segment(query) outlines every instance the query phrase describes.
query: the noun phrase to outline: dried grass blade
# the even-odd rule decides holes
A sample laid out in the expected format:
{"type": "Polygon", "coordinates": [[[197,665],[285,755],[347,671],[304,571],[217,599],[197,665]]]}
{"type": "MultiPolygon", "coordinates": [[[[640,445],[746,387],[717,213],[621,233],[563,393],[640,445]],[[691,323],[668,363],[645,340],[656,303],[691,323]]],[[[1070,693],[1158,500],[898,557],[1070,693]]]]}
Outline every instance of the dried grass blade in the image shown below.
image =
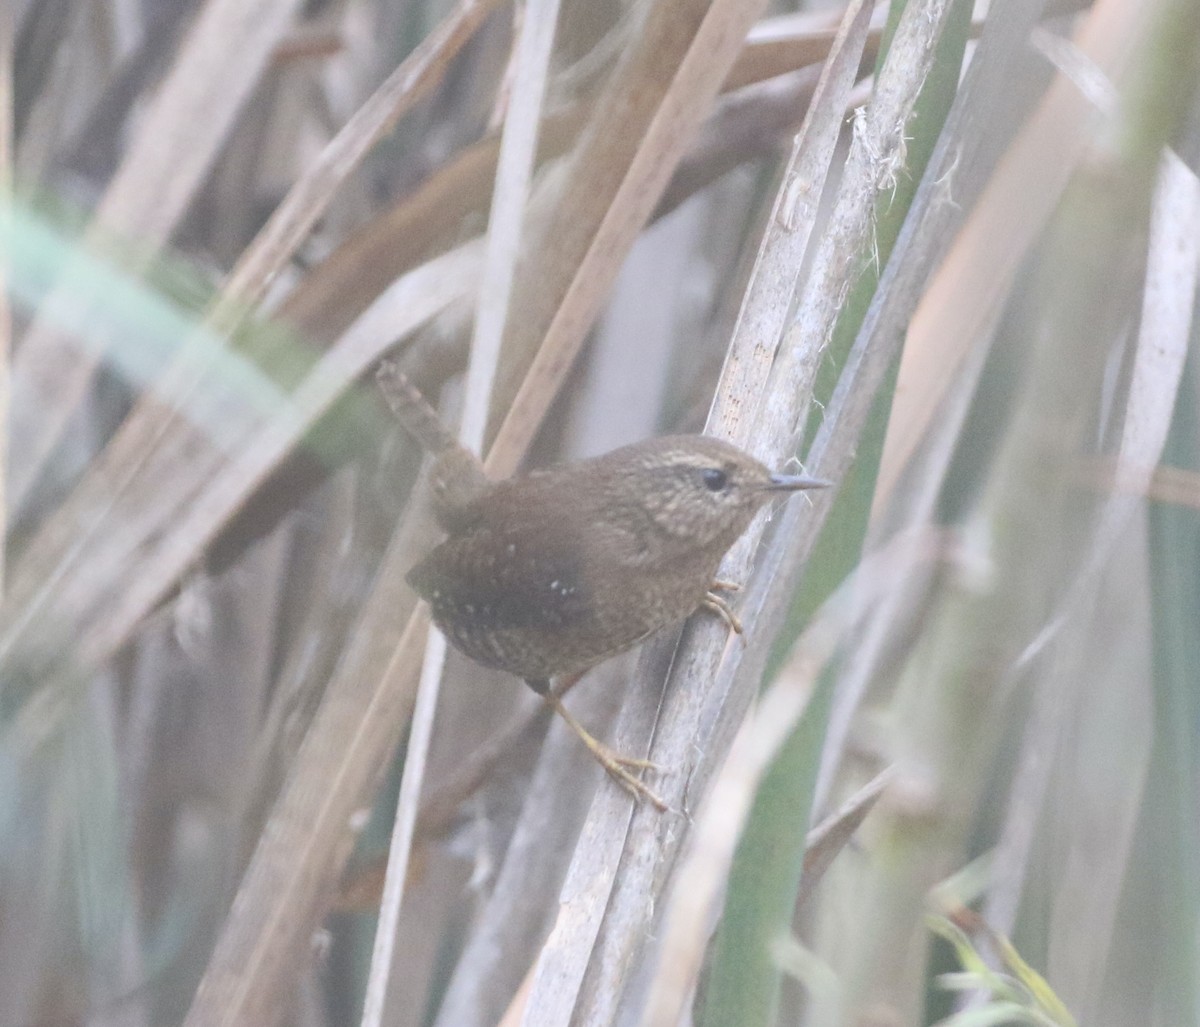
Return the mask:
{"type": "MultiPolygon", "coordinates": [[[[8,261],[0,255],[0,595],[4,593],[6,574],[6,550],[9,503],[7,484],[9,457],[9,419],[11,400],[11,357],[12,323],[8,283],[8,261]]],[[[0,14],[0,219],[7,220],[12,203],[14,99],[13,52],[15,26],[13,6],[6,4],[0,14]]],[[[0,226],[0,235],[7,234],[5,226],[0,226]]]]}
{"type": "MultiPolygon", "coordinates": [[[[142,620],[274,468],[293,451],[310,427],[396,340],[468,293],[477,278],[478,248],[470,243],[401,278],[314,367],[284,408],[268,421],[253,442],[219,474],[167,533],[153,544],[138,565],[143,569],[123,586],[119,601],[102,605],[99,618],[86,631],[81,648],[84,661],[95,666],[116,652],[142,620]]],[[[104,593],[104,582],[97,582],[96,593],[104,593]]]]}
{"type": "MultiPolygon", "coordinates": [[[[614,1017],[627,973],[648,935],[655,905],[685,834],[677,824],[648,817],[636,809],[628,831],[596,803],[586,831],[610,845],[619,830],[626,837],[618,868],[597,866],[594,858],[580,853],[567,884],[586,889],[588,880],[601,874],[615,875],[615,886],[600,914],[599,935],[573,1015],[581,1022],[614,1017]]],[[[761,671],[764,646],[750,644],[740,651],[726,649],[724,636],[711,625],[696,623],[685,628],[685,642],[677,651],[655,730],[651,759],[677,769],[659,792],[676,806],[703,789],[709,767],[696,759],[697,751],[721,752],[728,739],[719,737],[728,707],[743,709],[755,669],[761,671]]],[[[895,65],[890,59],[880,75],[876,96],[883,99],[872,118],[909,107],[919,92],[950,4],[909,4],[890,52],[908,54],[895,65]]],[[[771,579],[780,565],[796,570],[828,510],[829,498],[816,495],[810,510],[795,502],[786,510],[776,537],[787,534],[796,551],[784,550],[781,559],[764,558],[742,601],[746,623],[755,623],[755,636],[767,639],[783,605],[781,585],[769,591],[774,608],[758,623],[771,579]]],[[[773,386],[757,449],[770,460],[779,460],[789,449],[806,395],[804,362],[787,353],[787,339],[772,376],[773,386]],[[778,370],[791,364],[797,375],[789,379],[778,370]],[[796,405],[783,404],[785,395],[796,405]]],[[[645,654],[646,665],[620,714],[616,743],[625,751],[636,751],[633,740],[645,737],[646,725],[655,720],[646,698],[655,694],[648,673],[653,653],[645,654]]],[[[849,402],[843,404],[848,415],[832,420],[823,444],[826,463],[816,465],[835,478],[844,470],[867,413],[849,402]]],[[[863,209],[844,223],[851,235],[869,225],[881,168],[862,156],[855,162],[852,149],[853,179],[843,179],[842,191],[863,209]]],[[[732,567],[745,566],[751,551],[734,550],[719,572],[724,578],[732,567]]],[[[822,240],[822,246],[841,253],[848,239],[836,233],[822,240]]],[[[813,311],[805,322],[819,345],[826,338],[813,311]]],[[[835,297],[853,274],[852,262],[831,286],[835,297]]],[[[880,376],[870,375],[861,385],[869,405],[880,376]]],[[[837,307],[820,298],[830,325],[837,307]]],[[[811,278],[805,289],[805,303],[813,290],[811,278]]]]}
{"type": "MultiPolygon", "coordinates": [[[[1044,226],[1095,131],[1100,116],[1075,85],[1060,76],[1010,148],[998,172],[989,183],[927,291],[910,324],[876,491],[876,508],[886,501],[940,406],[940,400],[954,380],[970,341],[985,336],[1010,288],[1017,267],[1044,226]]],[[[1130,57],[1131,13],[1099,2],[1076,35],[1076,46],[1110,78],[1116,78],[1130,57]]]]}
{"type": "MultiPolygon", "coordinates": [[[[826,59],[838,24],[826,11],[811,13],[784,14],[764,19],[757,24],[748,36],[743,51],[723,86],[723,90],[731,90],[786,73],[796,68],[826,59]]],[[[882,38],[886,12],[882,7],[873,18],[865,49],[867,57],[874,57],[882,38]]],[[[972,36],[977,35],[982,28],[984,18],[976,17],[972,23],[972,36]]]]}
{"type": "MultiPolygon", "coordinates": [[[[177,517],[179,508],[221,467],[222,456],[201,440],[191,445],[187,460],[170,458],[199,434],[180,414],[190,395],[205,381],[186,352],[134,409],[86,477],[30,544],[26,576],[43,583],[61,574],[68,544],[75,560],[81,558],[109,568],[122,565],[128,553],[177,517]],[[90,523],[92,546],[82,547],[77,525],[90,523]],[[107,519],[96,515],[116,502],[124,503],[126,510],[111,511],[107,519]],[[110,529],[100,534],[101,523],[110,529]]],[[[397,69],[325,148],[313,167],[300,178],[231,275],[222,296],[197,332],[211,343],[215,332],[222,339],[260,296],[279,267],[290,258],[315,220],[324,212],[339,187],[393,122],[439,79],[448,62],[500,0],[463,0],[456,12],[444,21],[397,69]]],[[[109,586],[102,576],[97,583],[101,592],[109,586]]]]}
{"type": "Polygon", "coordinates": [[[1195,309],[1193,302],[1200,276],[1200,178],[1172,152],[1165,153],[1151,219],[1148,261],[1136,355],[1121,442],[1120,458],[1124,466],[1118,469],[1118,489],[1142,492],[1149,488],[1152,469],[1161,459],[1194,325],[1195,309]]]}
{"type": "Polygon", "coordinates": [[[505,341],[507,377],[496,400],[505,403],[505,382],[521,381],[488,456],[487,467],[500,477],[512,472],[528,445],[547,405],[561,384],[630,246],[653,210],[673,170],[707,110],[762,5],[761,0],[658,0],[645,12],[640,31],[617,68],[596,113],[565,170],[566,185],[555,199],[554,208],[531,240],[531,256],[521,270],[513,299],[526,316],[511,325],[505,341]]]}
{"type": "Polygon", "coordinates": [[[516,54],[516,73],[500,148],[485,253],[484,269],[479,293],[474,333],[466,383],[466,404],[460,435],[462,444],[476,453],[483,450],[490,398],[499,363],[502,341],[509,319],[513,288],[521,253],[524,221],[534,166],[555,28],[559,12],[559,0],[528,0],[516,54]]]}
{"type": "MultiPolygon", "coordinates": [[[[523,223],[536,154],[538,136],[559,8],[559,0],[528,0],[515,53],[516,71],[501,144],[466,384],[465,409],[459,433],[459,443],[476,453],[481,449],[520,250],[523,223]]],[[[439,632],[432,632],[427,645],[405,758],[387,868],[383,901],[377,926],[362,1019],[362,1027],[378,1027],[382,1020],[401,905],[446,653],[446,641],[439,632]]]]}
{"type": "MultiPolygon", "coordinates": [[[[209,0],[192,24],[177,59],[144,118],[98,208],[85,240],[91,247],[114,235],[134,239],[147,257],[163,246],[188,208],[268,62],[273,49],[291,22],[301,0],[209,0]]],[[[14,362],[15,391],[12,414],[12,452],[21,456],[13,465],[10,484],[13,509],[20,507],[86,389],[99,361],[98,354],[80,353],[48,317],[38,317],[27,332],[14,362]]],[[[47,306],[73,303],[69,281],[46,298],[47,306]]]]}
{"type": "Polygon", "coordinates": [[[361,1023],[362,1027],[378,1027],[382,1024],[405,884],[408,873],[416,817],[433,728],[440,682],[443,674],[447,649],[445,637],[435,628],[428,632],[413,711],[388,855],[384,884],[367,981],[361,1023]]]}
{"type": "Polygon", "coordinates": [[[845,801],[841,807],[811,830],[807,837],[802,881],[797,897],[797,908],[801,910],[813,894],[836,857],[850,842],[858,828],[884,793],[894,774],[894,767],[887,767],[845,801]]]}
{"type": "MultiPolygon", "coordinates": [[[[786,73],[797,68],[825,62],[833,51],[839,27],[845,23],[844,11],[819,11],[778,15],[760,20],[749,33],[742,51],[723,85],[723,90],[733,90],[786,73]]],[[[881,9],[872,18],[864,50],[867,55],[873,55],[879,45],[886,11],[881,9]]]]}
{"type": "Polygon", "coordinates": [[[728,871],[760,783],[806,709],[818,676],[867,609],[885,592],[896,587],[896,570],[910,559],[909,553],[884,552],[868,560],[829,598],[795,644],[774,685],[763,696],[754,714],[743,723],[695,826],[692,845],[680,867],[665,915],[659,965],[651,987],[644,1023],[652,1027],[668,1027],[679,1022],[683,1005],[695,984],[728,871]]]}

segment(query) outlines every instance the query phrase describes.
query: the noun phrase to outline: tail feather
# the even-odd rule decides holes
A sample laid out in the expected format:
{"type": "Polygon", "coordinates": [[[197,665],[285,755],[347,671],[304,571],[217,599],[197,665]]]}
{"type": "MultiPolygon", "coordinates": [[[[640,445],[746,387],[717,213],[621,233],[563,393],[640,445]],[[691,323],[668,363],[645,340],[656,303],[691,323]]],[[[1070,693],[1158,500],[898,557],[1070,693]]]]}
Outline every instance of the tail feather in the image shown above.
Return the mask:
{"type": "Polygon", "coordinates": [[[376,374],[376,379],[387,403],[403,427],[430,454],[436,456],[450,450],[461,448],[457,439],[444,425],[436,412],[421,393],[400,370],[396,362],[388,360],[381,364],[376,374]]]}

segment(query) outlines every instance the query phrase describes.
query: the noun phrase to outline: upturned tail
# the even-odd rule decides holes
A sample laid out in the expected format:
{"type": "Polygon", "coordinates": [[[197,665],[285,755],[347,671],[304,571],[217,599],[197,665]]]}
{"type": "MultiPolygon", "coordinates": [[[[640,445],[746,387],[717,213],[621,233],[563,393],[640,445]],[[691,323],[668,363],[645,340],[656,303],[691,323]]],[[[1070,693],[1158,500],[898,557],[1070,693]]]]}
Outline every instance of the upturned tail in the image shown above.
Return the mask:
{"type": "Polygon", "coordinates": [[[434,456],[462,448],[456,437],[448,430],[424,396],[407,378],[394,360],[384,360],[376,371],[376,379],[386,401],[402,426],[427,452],[434,456]]]}
{"type": "Polygon", "coordinates": [[[478,458],[461,444],[447,428],[423,395],[405,376],[394,361],[384,361],[377,371],[376,378],[385,399],[404,429],[434,458],[429,478],[435,516],[443,528],[452,533],[464,529],[475,521],[474,504],[492,486],[478,458]]]}

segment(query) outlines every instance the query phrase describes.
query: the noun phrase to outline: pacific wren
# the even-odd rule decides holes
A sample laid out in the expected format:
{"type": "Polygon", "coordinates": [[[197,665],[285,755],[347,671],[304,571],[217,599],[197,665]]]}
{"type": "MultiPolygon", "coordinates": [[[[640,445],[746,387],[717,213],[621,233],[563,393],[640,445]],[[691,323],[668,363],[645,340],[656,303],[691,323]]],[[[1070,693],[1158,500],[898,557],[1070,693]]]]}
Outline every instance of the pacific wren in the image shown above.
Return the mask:
{"type": "Polygon", "coordinates": [[[741,625],[716,589],[731,587],[713,580],[721,558],[775,493],[822,487],[827,483],[805,476],[772,474],[762,463],[727,442],[705,436],[687,435],[649,439],[600,456],[491,482],[475,458],[456,442],[418,392],[388,363],[378,375],[386,397],[404,426],[437,457],[431,473],[435,512],[448,537],[410,571],[406,581],[429,603],[433,619],[451,643],[476,662],[520,676],[564,718],[607,771],[636,796],[664,805],[631,770],[651,768],[650,762],[620,756],[584,730],[550,688],[550,679],[580,673],[704,607],[720,614],[738,632],[741,625]]]}

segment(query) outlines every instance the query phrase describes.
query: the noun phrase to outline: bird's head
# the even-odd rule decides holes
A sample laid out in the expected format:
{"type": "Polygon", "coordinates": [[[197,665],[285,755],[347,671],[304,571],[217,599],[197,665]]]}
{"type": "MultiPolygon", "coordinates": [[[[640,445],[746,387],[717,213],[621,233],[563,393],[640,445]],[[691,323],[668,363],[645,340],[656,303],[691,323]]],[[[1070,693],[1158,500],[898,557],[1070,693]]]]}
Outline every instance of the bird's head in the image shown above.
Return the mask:
{"type": "Polygon", "coordinates": [[[607,455],[620,465],[628,483],[627,494],[636,495],[655,524],[665,533],[701,546],[715,545],[727,539],[726,547],[746,529],[758,510],[774,496],[783,493],[825,487],[828,483],[810,476],[772,473],[764,464],[731,444],[712,437],[695,435],[663,437],[642,442],[607,455]]]}

